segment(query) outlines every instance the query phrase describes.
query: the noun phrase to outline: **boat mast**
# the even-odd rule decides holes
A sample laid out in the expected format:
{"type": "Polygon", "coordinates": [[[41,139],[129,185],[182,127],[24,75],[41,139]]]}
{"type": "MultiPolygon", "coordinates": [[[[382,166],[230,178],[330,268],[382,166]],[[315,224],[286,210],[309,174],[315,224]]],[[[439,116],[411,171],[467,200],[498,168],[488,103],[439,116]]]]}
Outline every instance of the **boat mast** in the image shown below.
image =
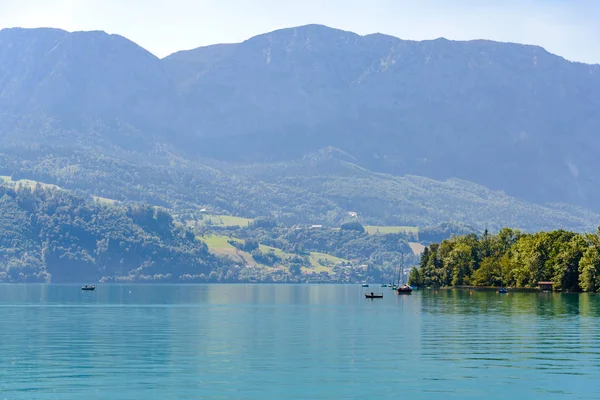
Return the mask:
{"type": "Polygon", "coordinates": [[[401,254],[401,258],[400,267],[399,271],[398,282],[397,286],[400,287],[400,281],[402,273],[403,267],[403,254],[401,254]]]}

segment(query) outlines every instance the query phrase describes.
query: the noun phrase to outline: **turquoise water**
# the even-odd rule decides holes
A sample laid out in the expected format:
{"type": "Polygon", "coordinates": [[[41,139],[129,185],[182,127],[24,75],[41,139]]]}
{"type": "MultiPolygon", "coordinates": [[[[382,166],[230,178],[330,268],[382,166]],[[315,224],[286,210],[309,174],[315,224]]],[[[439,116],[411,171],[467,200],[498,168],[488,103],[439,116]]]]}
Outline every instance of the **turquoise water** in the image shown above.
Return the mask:
{"type": "Polygon", "coordinates": [[[95,292],[82,292],[77,285],[0,285],[0,399],[197,399],[202,398],[271,399],[297,398],[324,399],[364,398],[459,399],[600,399],[600,295],[520,293],[499,295],[492,292],[447,291],[417,291],[411,295],[395,296],[387,288],[367,289],[385,292],[385,299],[365,300],[360,287],[327,285],[201,285],[196,286],[116,285],[99,286],[95,292]]]}

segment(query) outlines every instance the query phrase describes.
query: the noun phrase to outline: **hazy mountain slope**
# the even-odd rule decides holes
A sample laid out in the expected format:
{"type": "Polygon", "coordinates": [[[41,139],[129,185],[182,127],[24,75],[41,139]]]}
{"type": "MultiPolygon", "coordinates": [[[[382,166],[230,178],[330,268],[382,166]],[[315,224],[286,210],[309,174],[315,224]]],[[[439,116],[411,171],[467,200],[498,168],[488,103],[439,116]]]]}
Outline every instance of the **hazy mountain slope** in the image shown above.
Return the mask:
{"type": "Polygon", "coordinates": [[[566,201],[598,209],[600,193],[595,172],[597,167],[600,91],[600,67],[569,62],[538,47],[485,41],[455,42],[442,39],[422,42],[405,41],[384,35],[362,36],[321,26],[311,25],[277,31],[255,37],[228,49],[229,55],[218,54],[213,63],[206,62],[208,48],[178,53],[164,60],[174,80],[181,83],[187,111],[185,121],[196,121],[187,131],[189,141],[199,136],[194,152],[226,160],[247,161],[288,160],[329,145],[340,148],[356,157],[359,163],[373,169],[398,174],[406,173],[446,179],[456,176],[535,201],[566,201]],[[193,79],[168,67],[174,62],[190,55],[203,55],[193,79]]]}
{"type": "Polygon", "coordinates": [[[73,144],[73,139],[83,145],[99,141],[105,146],[120,145],[136,150],[143,149],[153,135],[167,127],[173,112],[175,99],[173,87],[160,60],[134,43],[118,35],[109,35],[103,32],[79,32],[71,33],[54,29],[5,29],[0,32],[0,135],[5,143],[15,142],[19,143],[29,139],[33,142],[64,143],[73,144]]]}
{"type": "Polygon", "coordinates": [[[171,75],[178,77],[176,82],[179,88],[184,90],[191,85],[203,74],[209,72],[218,61],[224,58],[231,56],[232,52],[237,48],[238,44],[219,44],[186,51],[181,51],[173,54],[163,60],[164,64],[171,75]]]}
{"type": "Polygon", "coordinates": [[[70,189],[82,189],[102,197],[124,201],[141,201],[170,208],[183,220],[198,218],[203,207],[217,214],[227,213],[247,217],[270,216],[289,226],[298,223],[337,226],[348,217],[348,212],[358,212],[362,223],[369,225],[406,225],[427,226],[449,221],[459,221],[481,229],[496,229],[506,225],[527,230],[558,228],[593,231],[600,225],[600,214],[570,206],[543,206],[524,201],[470,182],[454,179],[443,181],[414,176],[397,177],[387,174],[373,172],[344,159],[343,155],[324,151],[293,162],[236,165],[208,160],[198,163],[174,157],[166,158],[154,157],[152,163],[131,163],[109,157],[98,158],[93,155],[75,154],[68,157],[48,156],[32,161],[19,161],[6,157],[0,157],[0,174],[11,175],[10,171],[20,171],[13,179],[28,178],[70,189]]]}
{"type": "Polygon", "coordinates": [[[366,224],[386,223],[392,225],[410,225],[423,226],[444,221],[459,221],[483,229],[497,229],[508,226],[529,230],[558,228],[594,231],[600,223],[600,214],[559,204],[539,205],[517,199],[499,191],[493,191],[480,185],[457,179],[451,179],[442,181],[411,175],[400,177],[382,173],[375,173],[359,166],[346,159],[347,155],[329,149],[293,162],[245,165],[226,168],[229,173],[250,177],[280,188],[292,188],[319,194],[321,198],[334,204],[342,210],[357,212],[366,224]]]}

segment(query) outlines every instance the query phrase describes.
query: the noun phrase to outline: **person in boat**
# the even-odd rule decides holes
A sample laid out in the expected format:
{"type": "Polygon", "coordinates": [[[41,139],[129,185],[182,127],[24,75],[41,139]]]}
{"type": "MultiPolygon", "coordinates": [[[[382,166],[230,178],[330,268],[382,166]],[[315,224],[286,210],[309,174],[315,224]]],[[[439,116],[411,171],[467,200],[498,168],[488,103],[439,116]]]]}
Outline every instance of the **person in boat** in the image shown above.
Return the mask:
{"type": "Polygon", "coordinates": [[[374,292],[371,292],[371,296],[375,295],[374,294],[374,292]]]}

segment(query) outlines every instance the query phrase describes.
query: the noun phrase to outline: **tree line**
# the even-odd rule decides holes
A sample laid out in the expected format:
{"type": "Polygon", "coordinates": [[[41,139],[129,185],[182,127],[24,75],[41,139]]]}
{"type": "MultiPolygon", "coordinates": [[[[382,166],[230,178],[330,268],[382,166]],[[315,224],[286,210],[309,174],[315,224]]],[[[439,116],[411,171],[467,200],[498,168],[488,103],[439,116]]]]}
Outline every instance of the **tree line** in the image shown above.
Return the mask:
{"type": "Polygon", "coordinates": [[[413,268],[408,279],[412,285],[425,286],[457,286],[464,285],[482,286],[537,287],[540,281],[553,281],[555,289],[572,292],[600,292],[600,227],[596,233],[579,233],[562,230],[556,230],[547,232],[527,233],[504,227],[496,234],[490,234],[486,231],[481,235],[472,234],[457,236],[427,246],[421,257],[419,268],[413,268]]]}
{"type": "Polygon", "coordinates": [[[87,282],[124,280],[131,281],[164,281],[168,282],[206,280],[212,271],[232,268],[230,260],[216,257],[208,251],[207,246],[196,239],[192,232],[174,223],[172,215],[163,209],[146,205],[109,206],[60,190],[45,190],[39,186],[35,188],[11,188],[0,186],[0,282],[87,282]]]}

